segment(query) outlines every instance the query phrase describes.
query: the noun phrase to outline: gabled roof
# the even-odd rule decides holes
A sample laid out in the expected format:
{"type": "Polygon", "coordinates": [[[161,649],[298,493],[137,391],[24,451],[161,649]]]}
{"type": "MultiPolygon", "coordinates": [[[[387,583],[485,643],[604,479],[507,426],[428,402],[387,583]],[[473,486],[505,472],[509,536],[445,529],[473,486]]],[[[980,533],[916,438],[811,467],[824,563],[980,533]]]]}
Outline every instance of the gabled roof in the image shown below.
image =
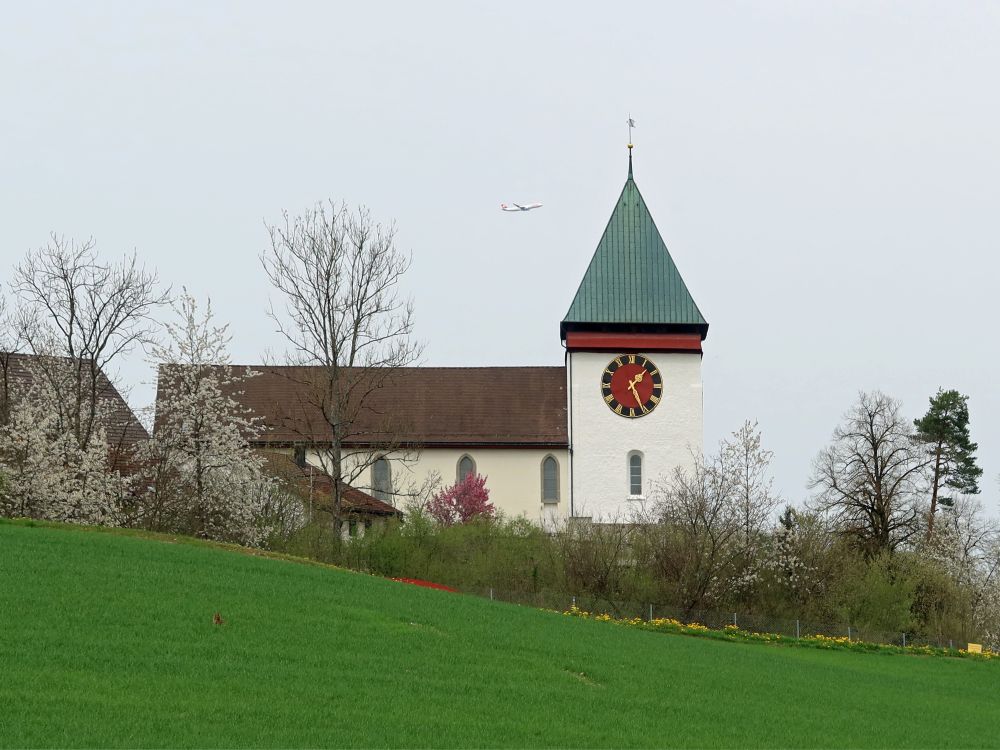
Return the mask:
{"type": "Polygon", "coordinates": [[[563,338],[568,330],[594,329],[700,333],[703,339],[707,335],[708,325],[690,294],[659,232],[633,177],[630,152],[629,170],[626,182],[574,299],[561,324],[563,338]]]}
{"type": "MultiPolygon", "coordinates": [[[[566,378],[565,368],[558,367],[415,367],[397,368],[385,373],[380,386],[369,393],[367,388],[357,388],[368,395],[345,439],[345,447],[362,447],[390,442],[420,448],[478,446],[506,447],[537,446],[563,447],[568,444],[566,378]]],[[[323,377],[321,368],[269,366],[249,366],[260,374],[241,383],[235,398],[262,418],[267,431],[254,442],[259,446],[329,440],[329,429],[315,403],[315,391],[309,387],[310,380],[323,377]]],[[[157,399],[157,422],[163,418],[163,386],[178,365],[160,365],[157,399]]],[[[342,367],[344,379],[359,378],[358,371],[342,367]]],[[[238,373],[246,370],[246,366],[232,366],[238,373]]]]}
{"type": "MultiPolygon", "coordinates": [[[[104,372],[99,370],[97,376],[97,397],[104,408],[103,419],[107,442],[112,447],[130,447],[149,438],[146,430],[127,403],[104,372]]],[[[75,368],[79,364],[89,365],[90,360],[72,360],[68,358],[45,358],[30,354],[0,352],[0,399],[16,399],[28,391],[34,378],[39,377],[41,372],[40,368],[45,362],[68,364],[75,368]]]]}
{"type": "MultiPolygon", "coordinates": [[[[333,479],[319,468],[309,465],[299,466],[290,455],[271,451],[261,451],[260,455],[264,458],[264,468],[273,475],[286,482],[288,486],[305,500],[312,498],[319,508],[328,507],[332,501],[333,479]]],[[[349,514],[387,516],[402,515],[401,511],[386,503],[346,483],[341,483],[342,491],[341,497],[342,511],[349,514]]]]}

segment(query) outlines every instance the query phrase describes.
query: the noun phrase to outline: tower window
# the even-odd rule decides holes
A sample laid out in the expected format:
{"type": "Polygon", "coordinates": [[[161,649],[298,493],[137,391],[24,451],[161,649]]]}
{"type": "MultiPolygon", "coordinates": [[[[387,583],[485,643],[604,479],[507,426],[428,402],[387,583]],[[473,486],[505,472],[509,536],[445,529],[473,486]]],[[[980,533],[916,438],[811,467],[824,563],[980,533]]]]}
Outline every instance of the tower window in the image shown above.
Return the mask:
{"type": "Polygon", "coordinates": [[[628,479],[629,495],[635,497],[641,497],[643,485],[642,477],[643,467],[642,468],[643,458],[642,453],[637,451],[629,452],[628,459],[628,479]]]}
{"type": "Polygon", "coordinates": [[[467,454],[461,457],[457,466],[457,481],[462,481],[470,474],[476,474],[476,465],[473,459],[467,454]]]}
{"type": "Polygon", "coordinates": [[[559,500],[559,478],[558,463],[554,456],[549,455],[544,458],[542,462],[542,501],[546,503],[557,503],[559,500]]]}
{"type": "Polygon", "coordinates": [[[384,502],[389,502],[392,493],[391,478],[391,469],[389,461],[384,456],[377,459],[372,466],[372,495],[377,499],[384,502]]]}

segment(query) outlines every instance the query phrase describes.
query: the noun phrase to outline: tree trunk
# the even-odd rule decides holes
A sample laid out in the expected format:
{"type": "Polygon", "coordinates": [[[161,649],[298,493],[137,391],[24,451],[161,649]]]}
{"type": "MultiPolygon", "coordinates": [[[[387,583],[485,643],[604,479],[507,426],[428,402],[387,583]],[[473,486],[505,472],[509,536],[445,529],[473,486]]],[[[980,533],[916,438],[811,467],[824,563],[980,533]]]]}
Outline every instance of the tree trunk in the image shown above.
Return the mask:
{"type": "Polygon", "coordinates": [[[935,449],[935,460],[932,483],[932,491],[930,508],[928,516],[928,522],[926,539],[930,540],[933,534],[935,517],[939,491],[941,468],[942,445],[939,441],[935,449]]]}
{"type": "Polygon", "coordinates": [[[203,476],[203,466],[200,450],[198,450],[195,460],[195,472],[196,490],[195,506],[192,521],[192,532],[193,536],[200,537],[204,536],[204,531],[207,525],[205,516],[203,498],[204,493],[203,476]]]}
{"type": "Polygon", "coordinates": [[[342,438],[336,433],[330,450],[331,456],[333,485],[331,495],[332,504],[331,508],[335,532],[339,535],[342,516],[342,496],[343,492],[342,471],[342,438]]]}

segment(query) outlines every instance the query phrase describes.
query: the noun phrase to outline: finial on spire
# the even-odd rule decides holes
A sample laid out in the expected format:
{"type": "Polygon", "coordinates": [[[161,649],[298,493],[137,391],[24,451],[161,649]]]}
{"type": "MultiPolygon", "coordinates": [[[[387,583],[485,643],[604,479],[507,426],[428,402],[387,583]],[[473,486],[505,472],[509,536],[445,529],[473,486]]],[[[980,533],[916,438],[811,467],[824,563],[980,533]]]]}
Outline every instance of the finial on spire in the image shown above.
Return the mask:
{"type": "Polygon", "coordinates": [[[632,178],[633,174],[632,169],[632,151],[633,147],[632,138],[632,130],[635,126],[635,122],[630,113],[627,120],[628,130],[628,144],[627,144],[629,160],[628,177],[632,178]]]}

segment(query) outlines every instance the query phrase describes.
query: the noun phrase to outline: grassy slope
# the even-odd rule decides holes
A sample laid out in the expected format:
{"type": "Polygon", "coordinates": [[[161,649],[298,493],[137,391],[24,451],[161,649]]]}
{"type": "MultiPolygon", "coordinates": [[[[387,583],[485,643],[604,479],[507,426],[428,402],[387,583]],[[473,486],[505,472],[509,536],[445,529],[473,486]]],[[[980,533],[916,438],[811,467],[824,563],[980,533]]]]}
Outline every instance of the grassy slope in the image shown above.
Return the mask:
{"type": "Polygon", "coordinates": [[[637,631],[489,601],[423,589],[361,575],[204,547],[69,529],[36,528],[0,522],[0,746],[204,746],[270,745],[349,746],[997,746],[999,664],[950,659],[871,655],[728,643],[637,631]],[[211,623],[217,609],[228,620],[222,628],[211,623]]]}

